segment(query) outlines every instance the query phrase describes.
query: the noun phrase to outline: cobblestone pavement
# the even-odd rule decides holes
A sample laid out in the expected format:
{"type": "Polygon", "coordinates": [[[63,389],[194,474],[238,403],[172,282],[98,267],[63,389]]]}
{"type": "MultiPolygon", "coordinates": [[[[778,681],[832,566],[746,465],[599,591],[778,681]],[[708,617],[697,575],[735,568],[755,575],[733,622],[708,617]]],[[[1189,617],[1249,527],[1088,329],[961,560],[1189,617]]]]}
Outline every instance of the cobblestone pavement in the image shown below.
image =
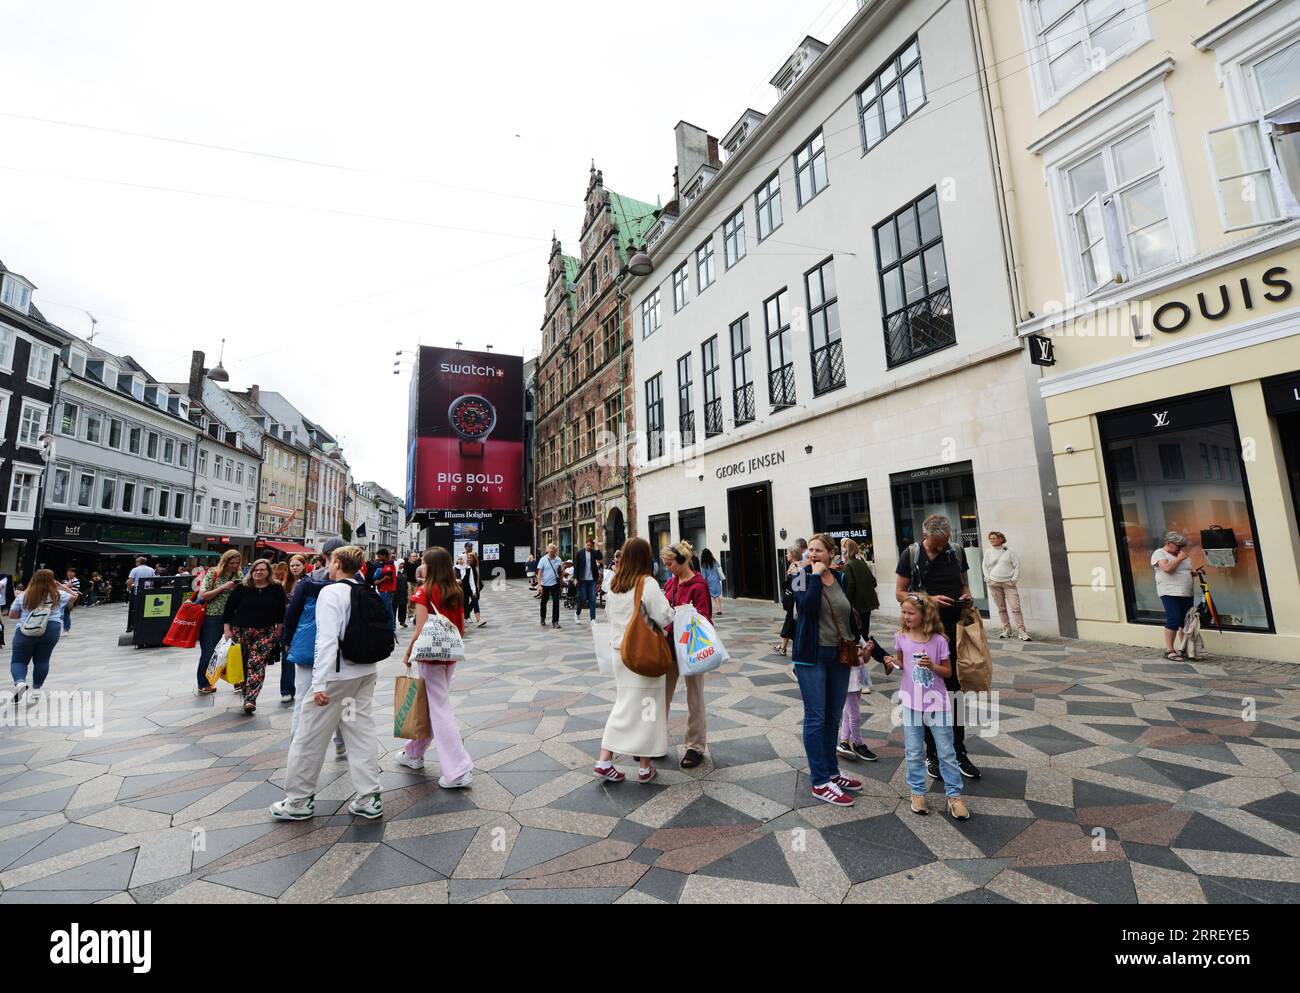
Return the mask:
{"type": "MultiPolygon", "coordinates": [[[[478,768],[471,791],[441,791],[434,752],[423,775],[399,768],[389,722],[381,719],[386,819],[376,824],[347,817],[347,763],[328,758],[313,822],[279,823],[266,813],[283,780],[290,714],[279,702],[275,669],[256,717],[245,717],[227,686],[213,698],[192,696],[195,651],[121,649],[122,607],[77,611],[75,629],[58,647],[47,689],[102,692],[103,734],[25,725],[11,706],[0,722],[0,902],[822,902],[1300,902],[1300,669],[1213,659],[1198,665],[1168,663],[1156,652],[1070,642],[994,643],[1001,718],[995,735],[967,740],[984,778],[967,785],[973,819],[961,825],[943,815],[937,786],[928,819],[907,811],[900,735],[890,727],[892,677],[862,697],[865,735],[879,763],[843,763],[866,787],[853,809],[834,809],[811,798],[800,734],[801,705],[785,659],[772,652],[776,608],[729,601],[719,628],[736,660],[708,678],[710,761],[687,774],[666,758],[657,783],[606,784],[590,774],[614,690],[595,670],[590,631],[566,614],[561,632],[540,629],[534,601],[521,583],[483,597],[489,626],[473,632],[454,685],[457,712],[478,768]]],[[[386,716],[397,663],[383,666],[378,699],[386,716]]],[[[685,693],[679,693],[672,726],[675,756],[684,726],[685,693]]]]}

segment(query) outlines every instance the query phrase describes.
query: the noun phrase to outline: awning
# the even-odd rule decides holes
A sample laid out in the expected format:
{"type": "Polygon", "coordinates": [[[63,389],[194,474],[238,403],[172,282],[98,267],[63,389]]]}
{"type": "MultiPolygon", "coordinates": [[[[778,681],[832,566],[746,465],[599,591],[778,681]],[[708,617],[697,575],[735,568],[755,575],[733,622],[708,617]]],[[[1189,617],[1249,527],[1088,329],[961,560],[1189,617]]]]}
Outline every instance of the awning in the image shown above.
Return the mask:
{"type": "Polygon", "coordinates": [[[289,555],[299,554],[310,556],[315,554],[315,550],[299,544],[284,542],[268,541],[260,542],[261,546],[267,547],[289,555]]]}
{"type": "Polygon", "coordinates": [[[133,554],[131,549],[121,546],[93,541],[81,541],[41,539],[41,547],[53,547],[89,555],[129,555],[133,554]]]}
{"type": "Polygon", "coordinates": [[[202,554],[198,551],[187,546],[135,544],[127,546],[118,546],[128,553],[151,557],[162,557],[185,558],[202,554]]]}

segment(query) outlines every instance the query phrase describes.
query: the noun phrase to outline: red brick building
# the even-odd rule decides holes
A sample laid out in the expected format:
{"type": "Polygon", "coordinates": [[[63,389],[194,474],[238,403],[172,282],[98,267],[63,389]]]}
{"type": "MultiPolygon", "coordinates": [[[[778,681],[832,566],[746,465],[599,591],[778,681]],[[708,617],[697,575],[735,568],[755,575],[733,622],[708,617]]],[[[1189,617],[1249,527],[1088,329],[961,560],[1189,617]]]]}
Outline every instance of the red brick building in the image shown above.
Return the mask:
{"type": "Polygon", "coordinates": [[[659,215],[659,208],[606,190],[602,174],[592,166],[578,257],[564,255],[560,240],[553,240],[537,376],[534,518],[539,551],[554,541],[566,558],[590,536],[610,555],[631,534],[636,518],[633,472],[626,453],[636,452],[632,437],[635,393],[632,363],[632,312],[622,289],[628,258],[644,246],[645,236],[659,215]]]}

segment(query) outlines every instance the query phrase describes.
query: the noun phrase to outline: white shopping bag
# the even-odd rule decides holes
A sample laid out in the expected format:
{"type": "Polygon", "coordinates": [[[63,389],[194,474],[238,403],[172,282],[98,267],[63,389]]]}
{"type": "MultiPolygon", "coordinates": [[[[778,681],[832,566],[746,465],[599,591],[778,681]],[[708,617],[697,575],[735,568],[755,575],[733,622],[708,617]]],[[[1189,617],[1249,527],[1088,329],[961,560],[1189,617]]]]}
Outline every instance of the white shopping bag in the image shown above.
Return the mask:
{"type": "Polygon", "coordinates": [[[606,623],[594,623],[590,625],[592,633],[598,668],[598,672],[602,675],[613,676],[613,653],[611,639],[611,626],[606,623]]]}
{"type": "Polygon", "coordinates": [[[673,624],[673,638],[679,673],[684,676],[698,675],[715,670],[730,659],[712,624],[691,605],[676,606],[673,624]]]}

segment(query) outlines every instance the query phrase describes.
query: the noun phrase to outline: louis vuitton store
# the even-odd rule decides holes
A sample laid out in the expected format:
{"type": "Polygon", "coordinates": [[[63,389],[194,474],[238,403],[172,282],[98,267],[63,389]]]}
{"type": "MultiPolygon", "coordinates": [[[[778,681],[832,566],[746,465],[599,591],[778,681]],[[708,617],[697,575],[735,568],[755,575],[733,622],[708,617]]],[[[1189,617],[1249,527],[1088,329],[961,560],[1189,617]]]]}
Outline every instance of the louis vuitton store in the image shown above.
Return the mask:
{"type": "MultiPolygon", "coordinates": [[[[1289,290],[1218,317],[1206,317],[1197,301],[1249,277],[1246,271],[1216,274],[1203,285],[1185,284],[1144,303],[1146,339],[1085,340],[1054,334],[1059,365],[1039,384],[1047,406],[1080,638],[1161,647],[1163,608],[1156,592],[1151,557],[1169,530],[1185,535],[1193,568],[1202,567],[1219,622],[1204,633],[1208,653],[1300,663],[1300,329],[1300,310],[1289,290]]],[[[1271,277],[1290,286],[1287,269],[1278,266],[1271,277]]]]}

